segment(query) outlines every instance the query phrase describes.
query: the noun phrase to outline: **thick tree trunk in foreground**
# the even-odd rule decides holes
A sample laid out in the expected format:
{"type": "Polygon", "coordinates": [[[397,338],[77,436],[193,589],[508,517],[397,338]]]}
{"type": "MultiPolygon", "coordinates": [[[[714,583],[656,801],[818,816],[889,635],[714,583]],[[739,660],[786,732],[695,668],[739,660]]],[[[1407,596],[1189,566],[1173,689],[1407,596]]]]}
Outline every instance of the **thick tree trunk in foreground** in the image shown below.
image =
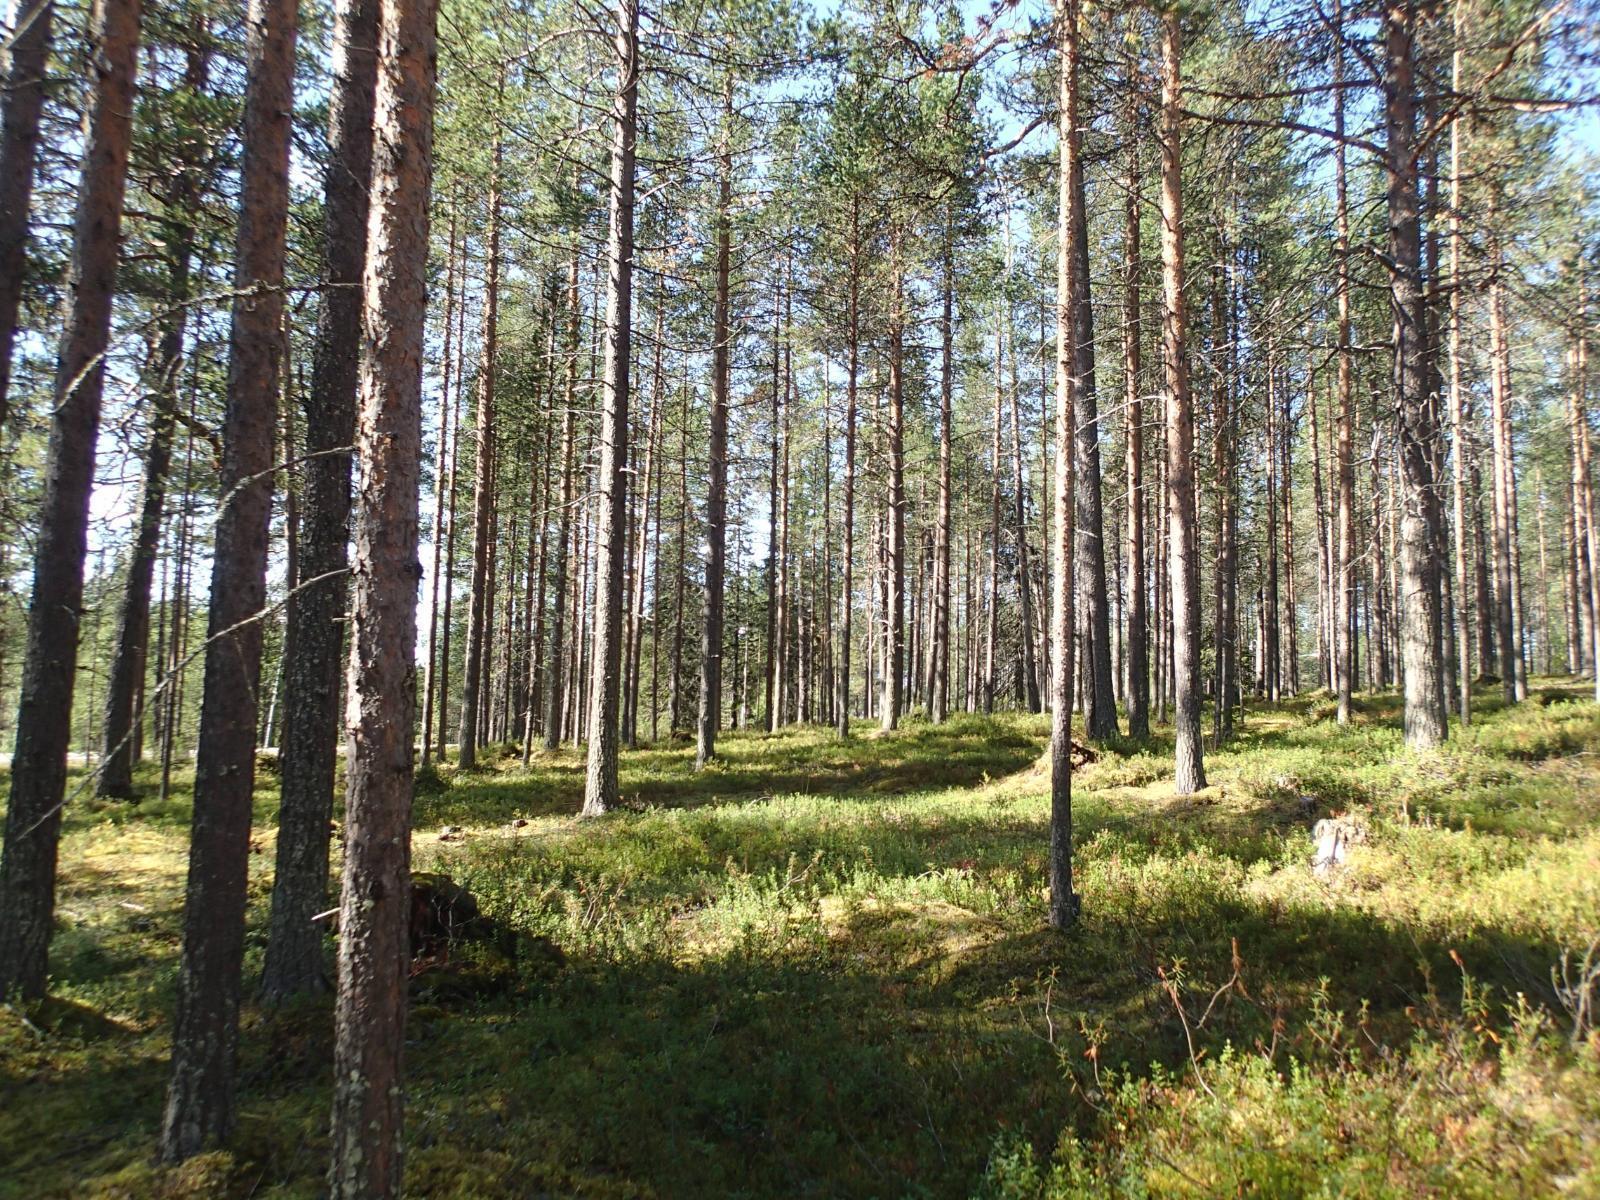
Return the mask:
{"type": "Polygon", "coordinates": [[[358,445],[360,472],[355,524],[349,684],[346,843],[340,921],[339,983],[335,1013],[335,1056],[330,1195],[337,1200],[384,1200],[401,1195],[402,1068],[410,945],[409,835],[411,822],[417,589],[420,580],[418,506],[421,460],[421,381],[425,326],[435,53],[435,0],[383,0],[380,20],[370,225],[363,293],[366,300],[358,445]]]}
{"type": "Polygon", "coordinates": [[[323,927],[311,919],[326,908],[335,764],[340,738],[339,721],[352,466],[348,450],[355,435],[362,328],[362,280],[373,150],[373,116],[379,0],[340,0],[335,10],[334,83],[330,105],[324,254],[329,284],[322,297],[310,386],[305,392],[306,441],[300,567],[304,585],[290,601],[284,672],[291,701],[285,712],[279,821],[268,944],[261,988],[267,1001],[327,989],[323,927]]]}
{"type": "Polygon", "coordinates": [[[618,804],[618,716],[623,557],[626,546],[627,451],[629,402],[636,120],[639,71],[638,0],[618,0],[615,45],[619,82],[612,110],[613,131],[604,390],[601,414],[596,567],[598,580],[592,649],[593,674],[584,816],[604,814],[618,804]]]}
{"type": "Polygon", "coordinates": [[[0,75],[5,102],[0,118],[0,431],[9,420],[9,388],[12,358],[26,270],[26,252],[32,192],[35,178],[40,119],[46,92],[47,70],[53,30],[54,0],[13,0],[10,27],[12,33],[0,75]]]}
{"type": "Polygon", "coordinates": [[[1434,430],[1426,364],[1425,300],[1421,268],[1421,230],[1418,197],[1412,0],[1388,0],[1383,14],[1387,200],[1389,264],[1403,492],[1400,545],[1401,587],[1401,653],[1403,661],[1405,741],[1411,747],[1431,747],[1445,740],[1442,655],[1436,639],[1438,589],[1431,584],[1440,532],[1432,521],[1429,494],[1434,485],[1432,461],[1434,430]]]}
{"type": "Polygon", "coordinates": [[[1176,756],[1175,791],[1182,797],[1205,787],[1200,716],[1200,626],[1194,471],[1194,423],[1188,371],[1180,136],[1182,118],[1180,17],[1174,9],[1162,15],[1162,46],[1161,193],[1164,311],[1163,331],[1167,378],[1166,453],[1174,713],[1176,756]]]}
{"type": "Polygon", "coordinates": [[[129,150],[140,13],[140,0],[97,0],[88,33],[98,71],[90,101],[65,313],[59,351],[32,586],[0,880],[0,1000],[41,998],[46,986],[48,949],[53,924],[57,854],[65,785],[89,506],[104,379],[103,355],[108,341],[129,150]]]}
{"type": "Polygon", "coordinates": [[[1080,267],[1072,235],[1083,198],[1078,120],[1079,82],[1079,0],[1065,0],[1057,10],[1061,63],[1059,200],[1058,223],[1054,524],[1051,622],[1053,649],[1051,656],[1051,814],[1049,871],[1049,923],[1057,929],[1067,929],[1077,921],[1081,907],[1072,878],[1071,729],[1074,660],[1073,475],[1076,394],[1078,390],[1077,309],[1082,294],[1076,275],[1080,267]]]}
{"type": "Polygon", "coordinates": [[[235,1069],[262,633],[258,616],[264,603],[279,379],[289,152],[297,8],[293,0],[250,0],[240,219],[236,242],[235,297],[232,309],[220,503],[213,557],[203,695],[195,772],[194,811],[171,1074],[161,1138],[161,1158],[179,1162],[230,1136],[235,1113],[235,1069]]]}

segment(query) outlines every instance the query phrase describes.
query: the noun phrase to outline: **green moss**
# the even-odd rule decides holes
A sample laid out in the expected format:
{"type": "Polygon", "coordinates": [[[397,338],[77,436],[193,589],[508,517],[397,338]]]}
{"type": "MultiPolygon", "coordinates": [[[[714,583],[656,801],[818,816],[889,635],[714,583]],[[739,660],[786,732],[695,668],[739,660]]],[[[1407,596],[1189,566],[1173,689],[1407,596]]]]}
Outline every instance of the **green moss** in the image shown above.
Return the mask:
{"type": "MultiPolygon", "coordinates": [[[[582,756],[498,747],[474,773],[434,767],[417,794],[416,868],[453,877],[514,943],[471,950],[418,988],[408,1032],[408,1193],[421,1196],[681,1196],[1472,1195],[1501,1180],[1496,1196],[1595,1192],[1597,1046],[1573,1045],[1549,975],[1564,949],[1589,945],[1600,905],[1600,710],[1554,682],[1514,709],[1492,702],[1439,753],[1405,752],[1393,694],[1360,698],[1353,726],[1338,728],[1324,696],[1249,710],[1233,743],[1207,756],[1211,788],[1181,801],[1170,792],[1170,729],[1143,746],[1110,745],[1075,780],[1076,877],[1085,919],[1065,937],[1044,928],[1048,801],[1043,717],[963,717],[839,743],[823,728],[723,735],[721,760],[698,774],[687,746],[650,746],[622,756],[623,813],[581,821],[582,756]],[[1313,820],[1349,811],[1370,833],[1335,879],[1309,871],[1313,820]]],[[[51,1006],[34,1012],[0,1011],[0,1197],[318,1196],[327,1153],[331,1008],[326,1000],[268,1013],[247,1002],[263,943],[276,797],[262,777],[252,867],[238,1136],[228,1150],[175,1171],[150,1166],[166,1070],[187,836],[187,780],[166,800],[68,809],[51,1006]]]]}

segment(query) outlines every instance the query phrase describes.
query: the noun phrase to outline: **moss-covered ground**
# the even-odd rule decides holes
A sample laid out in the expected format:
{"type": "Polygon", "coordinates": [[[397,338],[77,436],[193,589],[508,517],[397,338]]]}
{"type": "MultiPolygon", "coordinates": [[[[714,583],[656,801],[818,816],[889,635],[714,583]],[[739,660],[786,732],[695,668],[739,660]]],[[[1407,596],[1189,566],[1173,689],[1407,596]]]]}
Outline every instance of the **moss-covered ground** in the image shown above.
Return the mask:
{"type": "MultiPolygon", "coordinates": [[[[1336,727],[1326,695],[1248,711],[1233,743],[1208,757],[1209,789],[1185,800],[1171,795],[1169,742],[1105,748],[1074,780],[1080,925],[1066,936],[1046,929],[1044,718],[966,717],[838,743],[824,729],[724,736],[724,760],[697,775],[689,748],[649,748],[623,756],[624,813],[579,821],[582,762],[576,750],[537,756],[528,772],[509,748],[478,773],[425,772],[416,804],[415,866],[450,874],[523,943],[516,961],[418,986],[408,1032],[407,1192],[434,1197],[900,1197],[1600,1195],[1600,997],[1582,969],[1600,970],[1600,710],[1576,683],[1547,680],[1515,711],[1490,704],[1438,754],[1403,750],[1395,696],[1363,697],[1353,726],[1336,727]],[[1365,835],[1330,879],[1311,871],[1312,823],[1342,813],[1365,835]]],[[[64,837],[52,1001],[31,1010],[0,1009],[0,1197],[318,1196],[326,1157],[331,1007],[244,1011],[239,1131],[232,1147],[169,1172],[150,1163],[165,1079],[186,852],[188,792],[160,803],[73,802],[64,837]]],[[[260,773],[246,973],[259,974],[272,855],[273,777],[260,773]]]]}

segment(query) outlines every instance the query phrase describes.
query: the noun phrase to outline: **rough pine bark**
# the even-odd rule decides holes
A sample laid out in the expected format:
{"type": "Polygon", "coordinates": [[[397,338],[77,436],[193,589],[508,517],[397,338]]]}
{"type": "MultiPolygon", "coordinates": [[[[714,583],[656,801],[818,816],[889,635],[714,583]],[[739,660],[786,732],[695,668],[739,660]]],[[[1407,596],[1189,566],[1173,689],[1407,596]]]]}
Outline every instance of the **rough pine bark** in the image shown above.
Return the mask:
{"type": "Polygon", "coordinates": [[[285,240],[297,8],[293,0],[251,0],[247,15],[247,87],[243,128],[243,155],[220,481],[222,497],[215,530],[203,691],[195,770],[194,807],[171,1074],[161,1134],[161,1158],[179,1162],[230,1136],[235,1114],[235,1071],[262,635],[259,617],[264,601],[279,381],[285,240]]]}
{"type": "Polygon", "coordinates": [[[425,330],[435,59],[435,0],[381,0],[370,220],[362,294],[365,298],[357,444],[360,469],[355,522],[349,677],[346,843],[340,921],[339,980],[335,1011],[334,1091],[329,1191],[334,1200],[387,1200],[401,1195],[402,1070],[410,945],[409,844],[412,800],[417,590],[420,583],[418,497],[421,473],[421,380],[425,330]]]}
{"type": "Polygon", "coordinates": [[[1416,137],[1414,11],[1411,0],[1387,0],[1382,16],[1384,117],[1387,140],[1385,167],[1391,309],[1394,317],[1394,357],[1402,480],[1400,550],[1401,586],[1401,653],[1403,661],[1405,743],[1413,747],[1431,747],[1445,740],[1442,655],[1434,636],[1439,627],[1436,608],[1438,591],[1429,584],[1441,532],[1432,523],[1428,492],[1433,488],[1432,451],[1437,432],[1433,426],[1426,361],[1425,300],[1421,264],[1421,234],[1416,137]]]}
{"type": "Polygon", "coordinates": [[[0,68],[0,89],[5,98],[0,117],[0,431],[9,420],[9,388],[13,350],[26,274],[26,249],[32,192],[35,179],[40,120],[46,92],[48,63],[53,31],[54,0],[13,0],[9,26],[12,32],[0,68]]]}
{"type": "Polygon", "coordinates": [[[1181,150],[1182,99],[1180,14],[1172,8],[1162,14],[1161,60],[1162,102],[1160,142],[1164,312],[1163,336],[1166,365],[1166,456],[1174,716],[1176,743],[1175,793],[1186,796],[1206,786],[1200,720],[1200,625],[1194,470],[1194,422],[1187,361],[1187,321],[1185,293],[1181,150]]]}
{"type": "Polygon", "coordinates": [[[96,75],[90,96],[62,332],[59,347],[24,656],[0,879],[0,1000],[41,998],[46,988],[48,947],[52,933],[61,810],[64,801],[88,516],[104,379],[103,355],[108,342],[129,151],[140,12],[140,0],[96,0],[88,33],[96,75]]]}
{"type": "Polygon", "coordinates": [[[596,543],[598,580],[592,649],[592,681],[587,772],[583,813],[587,816],[601,815],[618,804],[618,717],[623,560],[626,544],[627,457],[633,257],[636,114],[639,73],[638,0],[618,0],[614,49],[619,80],[613,104],[604,390],[601,417],[596,543]]]}
{"type": "Polygon", "coordinates": [[[324,264],[328,275],[317,326],[310,387],[304,390],[306,453],[303,472],[300,567],[303,584],[289,602],[284,672],[289,697],[284,720],[280,806],[268,941],[260,991],[268,1002],[328,989],[323,926],[311,919],[326,908],[335,765],[340,739],[340,701],[352,468],[349,450],[355,435],[362,331],[362,285],[373,152],[373,121],[379,0],[339,0],[334,9],[333,78],[329,116],[329,159],[325,176],[324,264]]]}

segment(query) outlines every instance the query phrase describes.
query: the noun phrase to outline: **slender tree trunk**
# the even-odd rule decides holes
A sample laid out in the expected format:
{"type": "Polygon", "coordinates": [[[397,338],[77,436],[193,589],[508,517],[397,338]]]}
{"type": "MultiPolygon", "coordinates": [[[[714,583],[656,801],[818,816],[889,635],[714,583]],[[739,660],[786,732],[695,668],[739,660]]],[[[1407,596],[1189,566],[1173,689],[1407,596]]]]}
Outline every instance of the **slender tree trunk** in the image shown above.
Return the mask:
{"type": "Polygon", "coordinates": [[[1354,673],[1355,614],[1354,532],[1355,493],[1353,452],[1354,430],[1350,300],[1350,232],[1346,174],[1343,24],[1342,6],[1335,0],[1334,23],[1341,42],[1334,58],[1335,86],[1334,101],[1337,246],[1337,362],[1338,424],[1335,449],[1337,501],[1333,570],[1333,669],[1338,724],[1349,724],[1354,673]]]}
{"type": "MultiPolygon", "coordinates": [[[[1449,415],[1453,445],[1452,510],[1454,537],[1454,575],[1458,612],[1456,631],[1458,699],[1458,715],[1463,726],[1470,724],[1472,693],[1471,646],[1472,641],[1469,598],[1466,505],[1466,477],[1470,453],[1465,418],[1462,372],[1461,187],[1462,174],[1463,134],[1458,116],[1450,121],[1451,151],[1449,237],[1449,327],[1448,339],[1449,385],[1449,415]]],[[[1452,54],[1452,88],[1459,88],[1461,67],[1460,32],[1460,4],[1453,10],[1458,43],[1452,54]]]]}
{"type": "Polygon", "coordinates": [[[325,179],[324,255],[330,285],[323,295],[310,388],[305,391],[307,456],[304,466],[304,529],[300,557],[305,584],[289,602],[285,672],[294,702],[287,707],[282,759],[282,783],[269,935],[261,988],[267,1001],[328,989],[322,927],[311,918],[326,907],[335,761],[340,740],[339,720],[352,465],[348,450],[355,433],[362,327],[361,283],[365,259],[368,194],[372,170],[378,0],[343,0],[335,7],[334,60],[329,125],[330,156],[325,179]]]}
{"type": "Polygon", "coordinates": [[[983,712],[993,714],[997,688],[997,656],[1001,534],[1001,467],[1000,463],[1003,385],[1003,344],[1004,322],[1003,308],[997,308],[996,316],[994,397],[992,425],[989,577],[985,597],[987,619],[983,687],[983,712]]]}
{"type": "MultiPolygon", "coordinates": [[[[1491,431],[1496,597],[1502,684],[1505,703],[1510,704],[1526,697],[1522,658],[1522,632],[1516,583],[1516,493],[1506,323],[1501,273],[1503,264],[1497,235],[1490,234],[1491,277],[1489,286],[1491,431]]],[[[1496,208],[1491,202],[1491,222],[1496,208]]]]}
{"type": "Polygon", "coordinates": [[[1073,888],[1071,719],[1073,682],[1074,584],[1073,564],[1074,456],[1078,371],[1082,362],[1076,343],[1080,326],[1077,309],[1083,293],[1076,276],[1081,267],[1073,237],[1083,200],[1079,115],[1079,0],[1063,0],[1058,12],[1061,65],[1059,136],[1059,187],[1057,285],[1057,379],[1055,425],[1054,524],[1052,614],[1051,739],[1051,816],[1049,869],[1050,892],[1049,922],[1063,931],[1078,921],[1080,901],[1073,888]]]}
{"type": "Polygon", "coordinates": [[[0,431],[8,424],[11,363],[26,273],[26,254],[32,193],[35,179],[40,120],[47,88],[47,73],[53,30],[54,0],[13,0],[10,16],[11,35],[0,65],[4,102],[0,118],[0,431]]]}
{"type": "MultiPolygon", "coordinates": [[[[185,140],[165,202],[167,293],[167,311],[161,316],[154,358],[153,405],[145,454],[140,514],[118,614],[116,638],[107,686],[102,761],[96,790],[102,797],[131,798],[134,794],[131,769],[140,757],[140,734],[146,674],[152,580],[160,543],[177,410],[177,376],[182,367],[194,243],[193,216],[198,199],[197,179],[206,149],[193,138],[185,140]]],[[[187,51],[184,86],[197,95],[205,90],[209,74],[210,47],[194,47],[187,51]]],[[[0,421],[3,425],[3,380],[0,376],[0,421]]],[[[0,357],[9,362],[8,347],[0,347],[0,357]]],[[[0,316],[6,299],[0,292],[0,316]]],[[[35,14],[33,20],[49,19],[35,14]]]]}
{"type": "Polygon", "coordinates": [[[701,768],[714,757],[722,710],[722,658],[724,611],[724,571],[727,530],[728,435],[731,338],[729,318],[732,162],[730,145],[733,91],[732,74],[725,76],[722,144],[719,154],[719,186],[716,230],[715,298],[713,307],[712,400],[708,446],[709,468],[706,519],[707,545],[696,766],[701,768]]]}
{"type": "MultiPolygon", "coordinates": [[[[1083,673],[1087,687],[1083,698],[1086,734],[1094,740],[1113,738],[1118,732],[1112,668],[1109,603],[1106,576],[1099,423],[1092,307],[1089,274],[1089,249],[1086,199],[1081,194],[1073,206],[1074,224],[1071,234],[1077,265],[1073,284],[1078,288],[1075,335],[1078,379],[1075,408],[1075,538],[1076,606],[1084,658],[1083,673]]],[[[1085,184],[1081,170],[1075,183],[1082,192],[1085,184]]]]}
{"type": "MultiPolygon", "coordinates": [[[[66,774],[90,497],[104,381],[104,354],[108,341],[129,150],[140,13],[140,0],[96,0],[88,35],[97,72],[90,99],[66,301],[57,367],[22,675],[0,879],[0,1000],[40,998],[46,989],[48,948],[53,926],[57,856],[66,774]]],[[[5,116],[9,140],[13,105],[8,101],[5,116]]]]}
{"type": "Polygon", "coordinates": [[[1141,358],[1141,183],[1138,136],[1138,93],[1129,87],[1127,123],[1127,172],[1125,206],[1123,352],[1125,393],[1125,442],[1127,485],[1127,539],[1128,581],[1126,702],[1129,738],[1140,740],[1149,738],[1150,675],[1146,589],[1143,458],[1143,404],[1140,384],[1141,358]]]}
{"type": "Polygon", "coordinates": [[[491,556],[493,552],[493,472],[495,453],[495,394],[496,390],[502,193],[500,175],[504,147],[496,134],[488,199],[488,245],[476,407],[472,556],[457,762],[461,770],[473,770],[482,736],[484,656],[489,641],[488,628],[493,619],[491,556]]]}
{"type": "Polygon", "coordinates": [[[345,855],[340,923],[339,984],[335,1015],[335,1057],[330,1194],[336,1200],[387,1200],[401,1195],[402,1073],[410,944],[409,834],[411,821],[421,450],[421,378],[424,347],[436,13],[434,0],[382,0],[372,184],[372,215],[363,290],[366,300],[358,444],[361,469],[355,521],[345,855]]]}
{"type": "Polygon", "coordinates": [[[597,590],[592,649],[593,680],[584,815],[601,815],[618,804],[618,718],[623,561],[626,545],[628,411],[630,390],[636,112],[639,71],[638,0],[619,0],[614,50],[617,60],[618,84],[612,112],[613,129],[604,390],[601,417],[596,566],[597,590]]]}
{"type": "Polygon", "coordinates": [[[567,602],[569,554],[573,531],[573,508],[575,501],[575,406],[581,311],[579,307],[579,249],[575,242],[569,264],[567,294],[568,325],[565,397],[562,425],[562,470],[561,501],[556,542],[553,591],[553,608],[547,661],[549,665],[549,696],[544,732],[544,749],[554,751],[561,741],[564,714],[563,665],[565,649],[565,621],[567,602]]]}
{"type": "Polygon", "coordinates": [[[1170,8],[1162,17],[1162,102],[1161,143],[1163,284],[1165,305],[1163,329],[1167,379],[1166,454],[1176,762],[1175,791],[1186,796],[1206,786],[1200,723],[1200,627],[1194,469],[1194,422],[1188,377],[1180,136],[1182,122],[1180,15],[1170,8]]]}
{"type": "Polygon", "coordinates": [[[860,201],[852,200],[847,327],[848,331],[846,412],[844,429],[845,447],[842,524],[842,562],[840,651],[836,733],[841,740],[850,737],[851,657],[855,537],[855,494],[858,387],[860,358],[859,305],[860,274],[859,265],[860,201]]]}
{"type": "Polygon", "coordinates": [[[248,13],[247,68],[240,206],[220,484],[222,496],[215,532],[204,684],[195,771],[194,808],[171,1075],[161,1136],[161,1158],[179,1162],[230,1136],[235,1113],[235,1073],[262,632],[259,618],[265,591],[280,359],[289,154],[297,12],[293,0],[251,0],[248,13]]]}
{"type": "Polygon", "coordinates": [[[1007,334],[1006,347],[1009,352],[1010,378],[1008,392],[1012,433],[1012,517],[1017,544],[1017,579],[1019,606],[1021,664],[1019,682],[1022,699],[1029,712],[1042,712],[1042,702],[1039,690],[1037,665],[1038,657],[1035,631],[1022,452],[1022,428],[1018,404],[1018,383],[1014,329],[1009,303],[1002,309],[1002,320],[1007,334]]]}
{"type": "Polygon", "coordinates": [[[446,278],[441,365],[442,371],[435,469],[436,480],[430,579],[429,626],[423,695],[421,761],[426,766],[432,759],[436,684],[440,666],[436,652],[440,620],[439,606],[440,576],[446,531],[447,489],[450,479],[452,422],[451,395],[457,247],[457,199],[452,195],[446,264],[446,278]]]}
{"type": "Polygon", "coordinates": [[[888,474],[885,514],[887,522],[887,590],[884,628],[886,637],[885,668],[879,727],[886,732],[898,727],[904,678],[906,573],[905,566],[904,418],[904,297],[897,234],[891,236],[894,279],[889,324],[889,376],[887,440],[888,474]]]}
{"type": "Polygon", "coordinates": [[[928,687],[930,720],[936,724],[945,721],[949,705],[950,567],[952,523],[951,506],[953,415],[953,390],[954,224],[952,211],[947,206],[942,257],[940,331],[941,361],[938,460],[939,464],[937,521],[935,533],[932,630],[928,687]]]}
{"type": "Polygon", "coordinates": [[[1429,581],[1440,533],[1434,523],[1428,494],[1434,486],[1432,459],[1434,437],[1426,367],[1425,300],[1421,274],[1421,237],[1418,199],[1413,27],[1415,14],[1410,0],[1388,0],[1383,15],[1386,174],[1391,305],[1394,317],[1395,360],[1403,489],[1400,557],[1403,580],[1401,649],[1404,662],[1404,722],[1406,743],[1413,747],[1430,747],[1445,740],[1442,657],[1435,636],[1439,628],[1436,609],[1438,590],[1429,581]]]}

